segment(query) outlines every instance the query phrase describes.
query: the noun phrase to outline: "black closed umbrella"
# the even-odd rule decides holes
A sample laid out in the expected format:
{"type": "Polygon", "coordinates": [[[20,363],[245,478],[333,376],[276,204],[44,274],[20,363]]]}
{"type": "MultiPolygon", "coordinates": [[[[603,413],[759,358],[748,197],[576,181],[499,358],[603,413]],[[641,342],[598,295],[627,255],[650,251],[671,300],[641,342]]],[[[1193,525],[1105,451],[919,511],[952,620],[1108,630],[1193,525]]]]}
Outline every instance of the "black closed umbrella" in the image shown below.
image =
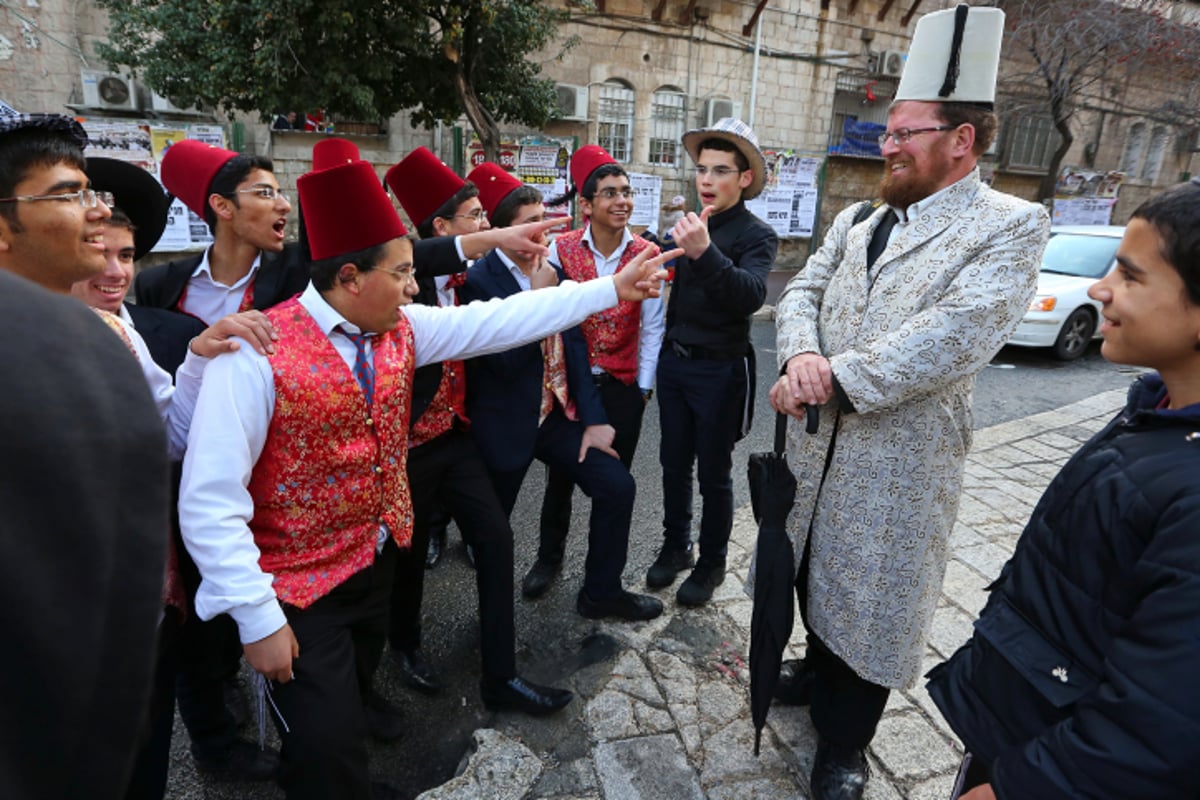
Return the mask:
{"type": "MultiPolygon", "coordinates": [[[[786,521],[794,502],[796,482],[786,462],[785,445],[786,415],[777,414],[774,452],[751,454],[748,463],[748,475],[753,511],[759,530],[757,538],[755,580],[749,654],[751,707],[755,731],[754,755],[759,756],[761,735],[778,679],[784,650],[791,635],[794,618],[795,555],[786,531],[786,521]]],[[[807,406],[806,432],[815,434],[818,424],[818,407],[807,406]]]]}

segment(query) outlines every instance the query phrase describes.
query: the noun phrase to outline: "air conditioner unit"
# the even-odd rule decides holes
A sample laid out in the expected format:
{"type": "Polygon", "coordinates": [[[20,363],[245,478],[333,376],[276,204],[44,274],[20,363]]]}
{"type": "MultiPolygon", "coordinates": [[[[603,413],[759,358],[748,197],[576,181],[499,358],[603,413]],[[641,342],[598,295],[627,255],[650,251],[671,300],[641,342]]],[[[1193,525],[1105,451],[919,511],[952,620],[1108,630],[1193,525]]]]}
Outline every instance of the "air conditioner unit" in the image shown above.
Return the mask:
{"type": "Polygon", "coordinates": [[[138,110],[137,91],[132,79],[125,75],[99,70],[81,69],[81,77],[84,105],[92,108],[112,110],[123,110],[134,111],[138,110]]]}
{"type": "Polygon", "coordinates": [[[906,59],[906,55],[903,51],[885,50],[878,54],[875,71],[878,76],[887,77],[899,78],[903,70],[906,59]]]}
{"type": "Polygon", "coordinates": [[[704,111],[705,124],[710,127],[721,119],[730,117],[735,118],[741,118],[742,104],[729,99],[719,98],[710,98],[705,102],[704,111]]]}
{"type": "Polygon", "coordinates": [[[152,91],[150,95],[150,106],[153,111],[161,113],[190,114],[198,113],[199,109],[192,107],[182,107],[178,105],[169,98],[152,91]]]}
{"type": "Polygon", "coordinates": [[[588,92],[587,87],[560,83],[556,85],[556,103],[559,115],[559,119],[571,121],[586,121],[588,112],[588,92]]]}

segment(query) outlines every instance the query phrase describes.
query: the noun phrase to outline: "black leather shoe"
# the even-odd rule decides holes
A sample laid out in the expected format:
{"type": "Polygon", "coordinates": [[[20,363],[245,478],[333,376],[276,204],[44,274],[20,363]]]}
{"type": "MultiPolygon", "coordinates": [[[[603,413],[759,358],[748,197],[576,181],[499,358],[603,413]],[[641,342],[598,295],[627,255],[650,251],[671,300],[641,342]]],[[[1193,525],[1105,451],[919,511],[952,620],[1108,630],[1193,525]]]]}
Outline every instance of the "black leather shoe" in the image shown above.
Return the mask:
{"type": "Polygon", "coordinates": [[[441,558],[445,547],[446,537],[446,533],[443,528],[441,531],[431,532],[425,560],[425,568],[430,569],[434,568],[441,558]]]}
{"type": "Polygon", "coordinates": [[[552,562],[538,558],[534,563],[522,581],[522,594],[525,598],[534,599],[542,596],[554,581],[561,568],[561,562],[552,562]]]}
{"type": "Polygon", "coordinates": [[[557,712],[569,704],[574,697],[571,691],[538,685],[517,676],[506,680],[484,677],[481,681],[481,693],[484,704],[490,711],[506,710],[536,716],[543,716],[557,712]]]}
{"type": "Polygon", "coordinates": [[[624,590],[616,598],[598,601],[590,598],[582,588],[577,596],[577,611],[581,616],[592,619],[614,617],[629,621],[641,621],[653,619],[659,616],[663,610],[662,602],[654,597],[632,593],[624,590]]]}
{"type": "Polygon", "coordinates": [[[691,546],[684,548],[668,543],[664,543],[656,559],[647,572],[646,583],[648,587],[657,589],[671,585],[675,580],[679,572],[693,566],[694,558],[691,546]]]}
{"type": "Polygon", "coordinates": [[[225,680],[222,685],[223,701],[236,726],[241,727],[249,721],[251,715],[249,703],[245,689],[244,682],[239,676],[235,676],[225,680]]]}
{"type": "Polygon", "coordinates": [[[698,561],[688,578],[682,583],[677,592],[676,599],[680,605],[689,606],[698,606],[703,605],[711,599],[714,589],[724,581],[726,564],[724,559],[708,559],[702,556],[698,561]]]}
{"type": "Polygon", "coordinates": [[[811,800],[861,800],[869,774],[869,768],[863,750],[837,747],[819,740],[811,776],[811,800]]]}
{"type": "Polygon", "coordinates": [[[392,652],[398,666],[408,686],[424,694],[433,695],[442,691],[443,687],[431,665],[425,660],[421,651],[417,648],[409,649],[393,649],[392,652]]]}
{"type": "Polygon", "coordinates": [[[783,662],[781,666],[779,677],[774,693],[775,700],[785,705],[804,706],[810,705],[815,677],[814,673],[804,659],[790,659],[783,662]]]}
{"type": "Polygon", "coordinates": [[[266,781],[275,778],[279,768],[279,754],[271,748],[260,749],[256,744],[243,740],[237,740],[217,756],[201,756],[193,753],[196,769],[210,779],[221,781],[266,781]]]}
{"type": "Polygon", "coordinates": [[[370,690],[364,701],[364,708],[369,734],[378,741],[387,742],[399,739],[405,733],[405,725],[403,717],[399,709],[375,690],[370,690]]]}

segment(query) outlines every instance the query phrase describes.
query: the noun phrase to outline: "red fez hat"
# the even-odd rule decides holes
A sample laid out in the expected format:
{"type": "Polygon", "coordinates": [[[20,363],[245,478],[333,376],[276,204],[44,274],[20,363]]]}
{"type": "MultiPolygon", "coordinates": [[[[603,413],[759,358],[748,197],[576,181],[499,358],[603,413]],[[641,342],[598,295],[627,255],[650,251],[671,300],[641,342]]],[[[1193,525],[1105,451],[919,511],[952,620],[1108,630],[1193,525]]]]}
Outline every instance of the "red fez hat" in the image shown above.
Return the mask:
{"type": "Polygon", "coordinates": [[[345,139],[337,137],[330,137],[321,140],[314,144],[312,154],[312,171],[319,171],[361,159],[359,148],[351,142],[345,139]]]}
{"type": "Polygon", "coordinates": [[[467,179],[476,185],[479,190],[479,196],[482,206],[489,216],[493,215],[497,206],[510,193],[523,185],[518,179],[496,164],[489,162],[484,162],[469,173],[467,179]]]}
{"type": "Polygon", "coordinates": [[[600,145],[587,145],[580,148],[570,157],[570,171],[572,182],[577,190],[582,190],[584,184],[594,171],[603,165],[619,163],[600,145]]]}
{"type": "Polygon", "coordinates": [[[211,184],[218,171],[239,153],[194,140],[183,140],[170,146],[163,157],[160,171],[162,183],[170,193],[183,202],[188,208],[199,216],[204,217],[211,184]]]}
{"type": "Polygon", "coordinates": [[[414,225],[420,225],[431,217],[436,210],[464,186],[464,181],[425,147],[420,146],[386,172],[386,183],[414,225]]]}
{"type": "Polygon", "coordinates": [[[355,252],[405,236],[407,232],[370,163],[360,160],[319,171],[314,171],[300,177],[297,182],[300,204],[305,221],[312,260],[322,260],[355,252]]]}

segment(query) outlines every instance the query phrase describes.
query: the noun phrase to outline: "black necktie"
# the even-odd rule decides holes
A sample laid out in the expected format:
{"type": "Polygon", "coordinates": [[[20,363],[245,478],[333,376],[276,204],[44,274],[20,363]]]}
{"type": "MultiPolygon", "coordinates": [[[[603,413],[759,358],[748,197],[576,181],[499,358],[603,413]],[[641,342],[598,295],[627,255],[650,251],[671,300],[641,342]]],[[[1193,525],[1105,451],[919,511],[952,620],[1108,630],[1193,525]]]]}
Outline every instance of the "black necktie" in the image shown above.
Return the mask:
{"type": "Polygon", "coordinates": [[[894,210],[889,209],[886,213],[873,233],[867,252],[867,267],[871,268],[886,247],[892,230],[899,219],[894,210]]]}

